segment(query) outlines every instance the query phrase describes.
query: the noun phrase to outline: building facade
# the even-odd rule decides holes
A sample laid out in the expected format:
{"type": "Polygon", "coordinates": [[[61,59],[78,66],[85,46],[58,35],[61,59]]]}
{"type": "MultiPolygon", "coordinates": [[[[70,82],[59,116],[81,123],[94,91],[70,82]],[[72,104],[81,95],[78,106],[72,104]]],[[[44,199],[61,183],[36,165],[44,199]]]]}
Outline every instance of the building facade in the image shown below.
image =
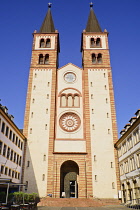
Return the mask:
{"type": "Polygon", "coordinates": [[[114,148],[114,144],[117,140],[116,116],[115,111],[114,98],[108,41],[108,31],[102,31],[94,12],[91,4],[86,28],[83,32],[81,41],[82,63],[82,68],[70,63],[62,67],[58,68],[59,41],[59,33],[55,28],[49,4],[48,11],[39,32],[35,31],[33,35],[33,44],[26,105],[24,127],[24,134],[28,140],[26,159],[24,182],[28,182],[28,192],[37,192],[42,197],[49,195],[55,198],[63,197],[88,198],[118,198],[119,182],[117,158],[117,154],[114,148]]]}
{"type": "MultiPolygon", "coordinates": [[[[0,105],[0,167],[1,171],[0,176],[0,191],[4,190],[4,188],[8,186],[4,185],[4,180],[9,180],[10,183],[17,184],[21,184],[21,182],[23,182],[23,176],[24,157],[24,149],[26,140],[25,137],[17,127],[13,121],[13,116],[8,114],[8,109],[4,106],[0,105]]],[[[13,191],[17,189],[19,190],[19,185],[16,185],[16,187],[11,187],[13,191]]]]}
{"type": "Polygon", "coordinates": [[[137,116],[131,118],[129,122],[131,123],[125,125],[124,129],[120,132],[121,136],[120,138],[115,145],[118,151],[119,162],[120,172],[121,189],[122,195],[122,202],[125,203],[132,203],[134,204],[138,202],[140,198],[140,110],[136,110],[138,111],[134,114],[137,116]]]}

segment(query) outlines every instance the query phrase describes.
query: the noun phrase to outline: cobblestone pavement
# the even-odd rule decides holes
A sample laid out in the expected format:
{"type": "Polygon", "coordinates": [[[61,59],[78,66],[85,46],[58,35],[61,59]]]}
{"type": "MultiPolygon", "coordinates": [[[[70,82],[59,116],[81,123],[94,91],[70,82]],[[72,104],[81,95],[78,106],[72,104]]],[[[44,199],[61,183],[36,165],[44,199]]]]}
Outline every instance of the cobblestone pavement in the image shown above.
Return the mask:
{"type": "Polygon", "coordinates": [[[114,205],[116,206],[110,205],[112,206],[95,207],[46,207],[48,206],[44,207],[38,207],[38,210],[128,210],[130,209],[121,205],[116,205],[118,206],[114,205]]]}

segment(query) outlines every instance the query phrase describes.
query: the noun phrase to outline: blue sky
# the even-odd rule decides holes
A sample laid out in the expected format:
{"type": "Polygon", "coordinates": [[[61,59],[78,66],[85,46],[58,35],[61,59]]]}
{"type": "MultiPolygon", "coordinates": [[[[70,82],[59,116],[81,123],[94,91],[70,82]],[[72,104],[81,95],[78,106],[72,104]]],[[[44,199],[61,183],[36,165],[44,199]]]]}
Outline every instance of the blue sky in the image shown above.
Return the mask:
{"type": "MultiPolygon", "coordinates": [[[[49,1],[45,0],[11,0],[1,1],[0,14],[0,27],[1,31],[0,36],[0,58],[0,97],[2,105],[8,106],[9,114],[14,115],[15,119],[14,121],[20,129],[23,127],[23,123],[26,97],[28,78],[30,63],[32,43],[32,34],[35,30],[39,30],[47,11],[47,5],[49,1]]],[[[119,132],[140,107],[140,67],[139,63],[140,59],[140,0],[94,0],[94,9],[102,30],[106,29],[109,33],[109,41],[113,79],[118,127],[119,132]]],[[[89,0],[52,0],[52,13],[56,29],[58,29],[60,36],[60,44],[59,67],[60,67],[70,62],[80,67],[81,67],[81,55],[80,50],[81,36],[81,32],[85,29],[89,13],[89,0]]]]}

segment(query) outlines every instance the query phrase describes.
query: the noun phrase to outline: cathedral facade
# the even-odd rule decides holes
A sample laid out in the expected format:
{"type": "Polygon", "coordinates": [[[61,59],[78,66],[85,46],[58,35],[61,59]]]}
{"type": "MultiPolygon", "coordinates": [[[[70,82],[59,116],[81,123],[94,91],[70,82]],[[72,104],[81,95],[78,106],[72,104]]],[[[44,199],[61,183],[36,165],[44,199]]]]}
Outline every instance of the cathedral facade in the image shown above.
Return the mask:
{"type": "Polygon", "coordinates": [[[116,114],[115,109],[114,98],[108,41],[108,31],[102,31],[94,12],[91,4],[86,28],[82,34],[81,46],[82,58],[82,68],[70,63],[62,67],[58,68],[59,40],[59,33],[55,29],[50,7],[49,5],[48,11],[39,32],[35,31],[33,35],[33,43],[26,104],[24,127],[24,134],[27,138],[26,159],[24,175],[24,181],[28,186],[27,192],[37,192],[42,198],[48,195],[57,198],[63,197],[70,198],[118,198],[119,182],[117,155],[114,149],[114,144],[117,140],[116,114]]]}

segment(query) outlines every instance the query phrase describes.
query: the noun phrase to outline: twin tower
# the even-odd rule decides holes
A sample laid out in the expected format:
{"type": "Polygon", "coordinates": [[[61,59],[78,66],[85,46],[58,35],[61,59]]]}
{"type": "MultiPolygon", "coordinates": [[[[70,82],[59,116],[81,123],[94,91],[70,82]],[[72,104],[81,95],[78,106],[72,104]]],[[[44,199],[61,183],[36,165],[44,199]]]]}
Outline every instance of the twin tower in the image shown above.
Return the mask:
{"type": "Polygon", "coordinates": [[[106,30],[103,33],[90,3],[90,11],[86,28],[82,34],[81,46],[82,58],[82,68],[70,63],[62,67],[58,68],[59,41],[59,34],[54,25],[50,5],[47,13],[39,32],[34,31],[31,62],[28,85],[24,125],[24,134],[27,138],[25,169],[24,172],[24,181],[28,186],[27,193],[36,192],[42,197],[49,195],[55,198],[65,197],[70,198],[118,198],[119,183],[118,174],[117,155],[113,145],[117,140],[116,114],[115,113],[114,96],[108,42],[108,34],[106,30]]]}

